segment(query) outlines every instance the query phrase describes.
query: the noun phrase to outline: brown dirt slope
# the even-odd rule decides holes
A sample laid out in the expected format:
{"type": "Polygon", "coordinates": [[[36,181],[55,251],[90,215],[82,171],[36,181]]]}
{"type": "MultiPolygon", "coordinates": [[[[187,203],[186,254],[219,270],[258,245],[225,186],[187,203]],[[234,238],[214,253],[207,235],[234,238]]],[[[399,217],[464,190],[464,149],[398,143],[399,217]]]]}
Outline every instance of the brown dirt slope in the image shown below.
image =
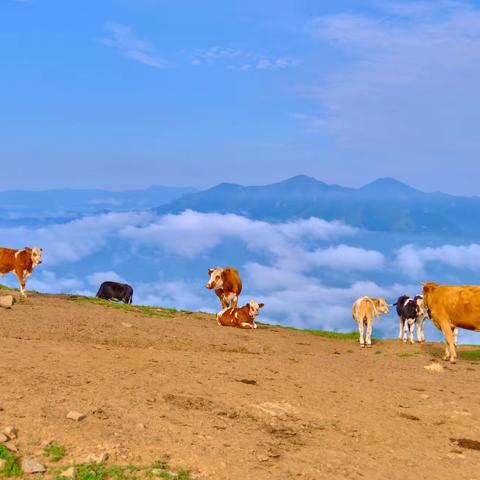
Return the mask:
{"type": "Polygon", "coordinates": [[[38,456],[41,441],[54,440],[68,449],[63,463],[83,462],[89,453],[108,452],[111,463],[149,464],[157,460],[167,461],[172,467],[190,469],[195,478],[216,479],[399,479],[480,479],[480,451],[468,447],[470,443],[455,444],[451,439],[480,440],[480,364],[464,359],[438,373],[423,368],[433,361],[432,351],[440,352],[440,345],[404,345],[395,341],[378,341],[371,350],[361,350],[355,341],[329,339],[298,331],[263,326],[254,332],[216,326],[213,315],[164,312],[164,316],[150,316],[56,296],[32,295],[9,311],[0,310],[0,427],[15,425],[19,431],[19,452],[38,456]],[[65,418],[70,410],[86,413],[86,419],[77,423],[65,418]]]}

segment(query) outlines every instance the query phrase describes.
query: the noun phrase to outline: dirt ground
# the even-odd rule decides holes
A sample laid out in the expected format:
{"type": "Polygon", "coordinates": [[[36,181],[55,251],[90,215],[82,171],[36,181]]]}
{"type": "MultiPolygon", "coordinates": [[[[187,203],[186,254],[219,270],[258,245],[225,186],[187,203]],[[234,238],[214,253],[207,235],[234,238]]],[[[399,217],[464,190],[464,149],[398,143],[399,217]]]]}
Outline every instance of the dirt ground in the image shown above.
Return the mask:
{"type": "Polygon", "coordinates": [[[429,353],[440,350],[440,344],[405,345],[397,341],[377,341],[371,349],[360,349],[356,341],[327,339],[307,333],[264,326],[253,332],[217,326],[213,316],[205,314],[176,314],[170,318],[151,317],[87,303],[77,303],[60,296],[32,295],[9,311],[0,308],[0,428],[13,424],[20,431],[17,444],[22,454],[40,455],[40,443],[51,439],[66,447],[68,454],[62,463],[83,462],[88,454],[108,452],[111,463],[149,464],[157,460],[168,462],[173,468],[189,469],[195,478],[219,480],[306,479],[480,479],[480,451],[459,447],[450,439],[480,440],[480,363],[462,360],[438,373],[424,369],[435,361],[429,353]],[[79,423],[65,419],[71,409],[88,415],[79,423]]]}

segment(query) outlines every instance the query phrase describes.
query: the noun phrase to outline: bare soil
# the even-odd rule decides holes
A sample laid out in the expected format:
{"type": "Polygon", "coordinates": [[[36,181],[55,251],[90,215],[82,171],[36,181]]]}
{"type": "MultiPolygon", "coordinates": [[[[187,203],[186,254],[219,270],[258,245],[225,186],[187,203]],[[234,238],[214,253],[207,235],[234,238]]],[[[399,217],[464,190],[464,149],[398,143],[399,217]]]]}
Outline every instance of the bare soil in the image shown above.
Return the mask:
{"type": "Polygon", "coordinates": [[[462,359],[455,365],[444,364],[443,372],[428,371],[424,367],[437,360],[430,355],[441,350],[440,344],[406,345],[397,341],[377,341],[371,349],[360,349],[356,341],[321,338],[309,333],[263,325],[255,332],[217,326],[213,316],[199,313],[152,317],[87,303],[79,303],[62,296],[31,295],[27,300],[17,303],[11,311],[0,309],[0,428],[13,424],[19,431],[18,446],[21,453],[41,459],[41,442],[53,440],[67,448],[67,456],[61,463],[84,462],[88,454],[108,452],[111,463],[149,464],[159,460],[191,471],[195,478],[220,480],[305,479],[480,479],[480,431],[480,364],[462,359]],[[87,414],[79,423],[65,418],[71,410],[87,414]]]}

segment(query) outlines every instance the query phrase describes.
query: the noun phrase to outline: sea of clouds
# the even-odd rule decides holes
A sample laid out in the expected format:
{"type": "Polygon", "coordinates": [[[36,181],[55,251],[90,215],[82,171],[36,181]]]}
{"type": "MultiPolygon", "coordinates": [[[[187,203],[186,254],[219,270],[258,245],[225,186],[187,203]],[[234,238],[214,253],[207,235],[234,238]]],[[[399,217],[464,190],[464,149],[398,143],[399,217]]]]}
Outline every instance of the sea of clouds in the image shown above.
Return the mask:
{"type": "MultiPolygon", "coordinates": [[[[385,296],[391,304],[402,294],[413,295],[420,292],[419,281],[432,278],[459,283],[477,270],[480,264],[480,244],[431,246],[412,243],[393,247],[388,241],[375,243],[384,247],[370,248],[372,234],[338,221],[329,222],[318,218],[303,219],[281,223],[270,223],[232,214],[200,213],[187,210],[181,214],[158,216],[151,212],[135,213],[107,213],[38,228],[25,226],[0,229],[3,245],[17,247],[38,245],[44,248],[44,262],[27,281],[27,288],[47,293],[74,293],[94,296],[102,280],[128,281],[134,288],[134,303],[213,312],[219,309],[219,302],[213,292],[206,290],[207,269],[214,266],[237,266],[245,284],[240,304],[254,298],[265,303],[262,320],[271,323],[305,328],[350,331],[355,328],[351,315],[351,305],[360,295],[385,296]]],[[[391,314],[374,328],[377,336],[395,336],[398,328],[395,315],[391,314]]],[[[478,342],[476,333],[462,333],[461,341],[478,342]]],[[[10,286],[17,286],[15,277],[10,275],[3,280],[10,286]]],[[[431,324],[427,332],[430,338],[440,338],[431,324]]]]}

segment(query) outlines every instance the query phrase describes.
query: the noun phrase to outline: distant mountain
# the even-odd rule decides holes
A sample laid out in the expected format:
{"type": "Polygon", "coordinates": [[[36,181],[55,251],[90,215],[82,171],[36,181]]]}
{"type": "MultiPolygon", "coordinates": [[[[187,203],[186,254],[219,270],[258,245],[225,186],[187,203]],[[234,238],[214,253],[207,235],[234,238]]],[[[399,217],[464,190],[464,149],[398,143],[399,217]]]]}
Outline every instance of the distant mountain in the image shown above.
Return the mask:
{"type": "Polygon", "coordinates": [[[454,196],[441,193],[425,193],[391,178],[381,178],[360,188],[349,188],[327,184],[307,176],[300,175],[281,182],[264,186],[245,186],[223,183],[204,191],[187,194],[154,210],[159,214],[178,213],[188,209],[205,212],[234,213],[256,219],[271,221],[282,221],[315,216],[329,220],[342,220],[352,225],[374,231],[423,234],[440,234],[444,236],[475,236],[480,234],[480,223],[477,218],[480,207],[480,198],[454,196]]]}
{"type": "Polygon", "coordinates": [[[81,190],[71,189],[36,191],[27,191],[13,190],[0,192],[0,217],[13,219],[21,217],[40,216],[46,217],[61,216],[71,216],[76,214],[95,213],[103,211],[120,211],[149,209],[175,200],[185,194],[194,192],[195,189],[188,187],[177,187],[153,186],[146,189],[121,192],[102,190],[81,190]]]}

